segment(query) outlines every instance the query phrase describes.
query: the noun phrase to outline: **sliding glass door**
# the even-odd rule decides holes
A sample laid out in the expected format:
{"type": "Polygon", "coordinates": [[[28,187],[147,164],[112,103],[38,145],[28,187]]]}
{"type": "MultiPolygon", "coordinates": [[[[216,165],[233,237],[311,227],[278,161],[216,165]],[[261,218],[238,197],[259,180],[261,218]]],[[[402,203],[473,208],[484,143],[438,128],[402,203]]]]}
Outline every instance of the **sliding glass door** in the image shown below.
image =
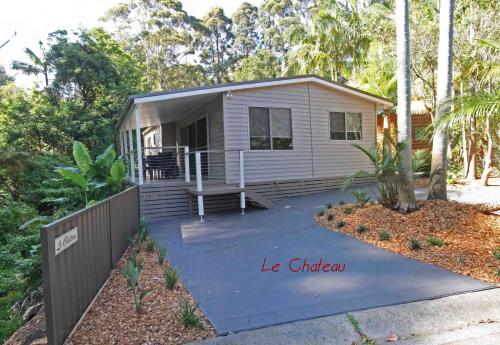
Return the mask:
{"type": "MultiPolygon", "coordinates": [[[[190,152],[201,151],[208,151],[208,134],[207,117],[203,117],[195,121],[184,127],[182,127],[180,132],[181,136],[181,144],[189,147],[190,152]]],[[[201,152],[201,160],[202,174],[206,176],[208,173],[208,152],[201,152]]],[[[195,171],[195,155],[191,153],[190,158],[190,170],[194,175],[195,171]]]]}

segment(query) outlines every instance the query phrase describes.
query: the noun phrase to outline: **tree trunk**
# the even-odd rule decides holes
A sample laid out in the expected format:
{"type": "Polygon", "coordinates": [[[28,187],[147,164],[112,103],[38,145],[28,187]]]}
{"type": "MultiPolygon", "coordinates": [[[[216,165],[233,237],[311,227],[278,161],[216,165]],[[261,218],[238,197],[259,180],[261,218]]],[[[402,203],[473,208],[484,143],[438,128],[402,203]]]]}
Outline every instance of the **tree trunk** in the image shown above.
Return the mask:
{"type": "MultiPolygon", "coordinates": [[[[443,114],[449,111],[449,109],[445,109],[441,106],[442,102],[449,98],[451,94],[452,66],[453,44],[453,16],[454,0],[440,0],[440,25],[438,55],[437,90],[437,105],[436,119],[440,118],[443,114]]],[[[428,195],[428,199],[436,199],[447,200],[446,184],[448,133],[448,128],[435,131],[433,139],[430,183],[428,195]]]]}
{"type": "Polygon", "coordinates": [[[484,155],[484,167],[483,172],[481,178],[481,185],[487,186],[488,182],[489,176],[493,170],[492,164],[493,150],[493,138],[491,130],[490,121],[490,114],[487,114],[485,121],[485,130],[487,138],[487,149],[484,155]]]}
{"type": "Polygon", "coordinates": [[[468,164],[468,171],[466,179],[470,181],[475,181],[477,176],[476,175],[477,160],[476,155],[476,136],[475,138],[476,132],[476,120],[474,114],[471,119],[470,126],[469,144],[469,148],[468,157],[469,157],[468,164]]]}
{"type": "Polygon", "coordinates": [[[405,143],[400,153],[397,179],[398,193],[398,209],[403,212],[410,212],[417,209],[417,205],[415,195],[415,189],[413,177],[412,164],[411,127],[410,102],[410,40],[408,14],[408,0],[396,0],[396,21],[397,43],[397,111],[398,143],[405,143]]]}
{"type": "Polygon", "coordinates": [[[468,139],[466,129],[465,122],[462,122],[461,135],[462,133],[462,148],[463,168],[463,173],[462,175],[464,179],[467,177],[468,173],[469,166],[468,145],[468,139]]]}

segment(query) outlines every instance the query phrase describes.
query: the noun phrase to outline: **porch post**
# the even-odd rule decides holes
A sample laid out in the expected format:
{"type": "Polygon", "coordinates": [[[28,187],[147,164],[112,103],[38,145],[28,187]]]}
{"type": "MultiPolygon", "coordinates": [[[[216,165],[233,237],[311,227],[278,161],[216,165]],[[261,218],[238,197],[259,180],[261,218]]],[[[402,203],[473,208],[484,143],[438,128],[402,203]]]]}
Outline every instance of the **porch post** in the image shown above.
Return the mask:
{"type": "Polygon", "coordinates": [[[120,149],[120,155],[123,156],[125,155],[124,146],[124,140],[123,131],[120,130],[119,133],[120,149]]]}
{"type": "Polygon", "coordinates": [[[138,109],[136,109],[135,112],[136,135],[137,156],[138,160],[138,169],[139,185],[143,185],[143,171],[142,152],[142,148],[141,127],[141,122],[140,113],[138,109]]]}
{"type": "MultiPolygon", "coordinates": [[[[244,170],[244,155],[242,150],[240,150],[239,153],[239,158],[240,178],[240,188],[242,189],[246,188],[245,187],[244,170]]],[[[245,198],[245,194],[244,189],[240,193],[240,207],[242,210],[242,214],[244,214],[246,205],[245,198]]]]}
{"type": "Polygon", "coordinates": [[[130,174],[130,178],[133,183],[135,183],[135,168],[134,149],[133,140],[132,129],[128,129],[129,149],[128,147],[129,155],[129,164],[130,174]]]}
{"type": "MultiPolygon", "coordinates": [[[[195,154],[196,170],[196,174],[197,192],[202,192],[202,184],[201,163],[201,152],[196,152],[195,154]]],[[[204,196],[199,193],[197,197],[198,201],[198,211],[200,218],[201,221],[203,221],[204,211],[204,202],[203,197],[204,196]]]]}
{"type": "Polygon", "coordinates": [[[184,157],[185,161],[184,160],[185,168],[185,182],[189,183],[190,181],[190,167],[189,150],[189,146],[185,146],[184,149],[184,153],[185,153],[184,157]]]}

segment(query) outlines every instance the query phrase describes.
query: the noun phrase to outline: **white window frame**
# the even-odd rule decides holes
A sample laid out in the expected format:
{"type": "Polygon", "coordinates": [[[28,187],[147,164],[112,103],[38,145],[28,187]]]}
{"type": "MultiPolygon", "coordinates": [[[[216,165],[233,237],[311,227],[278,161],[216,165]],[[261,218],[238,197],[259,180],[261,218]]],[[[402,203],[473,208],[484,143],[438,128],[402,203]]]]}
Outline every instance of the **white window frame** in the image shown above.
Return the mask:
{"type": "Polygon", "coordinates": [[[293,110],[290,106],[269,106],[260,104],[256,105],[252,104],[247,106],[247,125],[248,131],[247,135],[248,141],[248,150],[252,152],[271,152],[269,151],[278,152],[290,152],[295,150],[294,139],[294,131],[293,110]],[[251,149],[250,130],[250,108],[265,108],[269,109],[269,123],[270,145],[270,149],[251,149]],[[291,139],[292,147],[291,149],[273,149],[272,121],[271,109],[286,109],[290,110],[291,139]]]}
{"type": "Polygon", "coordinates": [[[328,135],[329,141],[333,143],[346,142],[361,142],[363,139],[363,112],[359,111],[345,110],[328,110],[327,114],[328,118],[328,135]],[[360,139],[348,139],[347,136],[347,114],[350,113],[360,114],[361,118],[361,122],[360,139]],[[331,136],[331,125],[332,127],[331,118],[331,113],[344,113],[344,118],[345,128],[344,126],[345,139],[332,139],[331,136]]]}

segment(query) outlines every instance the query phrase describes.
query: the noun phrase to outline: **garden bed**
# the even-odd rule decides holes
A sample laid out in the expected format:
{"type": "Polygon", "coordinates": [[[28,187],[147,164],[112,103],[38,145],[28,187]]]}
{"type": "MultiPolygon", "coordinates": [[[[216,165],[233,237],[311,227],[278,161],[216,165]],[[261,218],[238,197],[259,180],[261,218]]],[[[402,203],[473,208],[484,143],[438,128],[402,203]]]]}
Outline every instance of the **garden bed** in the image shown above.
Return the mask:
{"type": "Polygon", "coordinates": [[[336,205],[330,208],[326,208],[315,217],[318,223],[329,230],[341,232],[390,251],[415,259],[442,267],[446,269],[488,282],[496,284],[500,284],[500,217],[491,213],[492,210],[480,205],[469,205],[444,201],[419,201],[419,210],[408,214],[404,214],[385,208],[378,204],[369,204],[361,208],[357,208],[353,205],[336,205]]]}
{"type": "MultiPolygon", "coordinates": [[[[90,344],[179,344],[214,337],[214,330],[195,304],[191,296],[179,280],[173,290],[167,289],[163,273],[170,265],[167,260],[160,266],[156,250],[146,251],[147,244],[144,242],[137,253],[137,261],[144,259],[143,268],[139,276],[139,283],[143,289],[151,289],[151,292],[144,297],[141,314],[136,313],[133,297],[124,277],[118,270],[114,269],[104,287],[88,311],[65,344],[71,345],[90,344]],[[200,326],[185,327],[181,315],[181,305],[187,302],[191,307],[196,308],[195,313],[200,322],[200,326]]],[[[118,269],[125,268],[131,252],[129,248],[117,265],[118,269]]]]}

